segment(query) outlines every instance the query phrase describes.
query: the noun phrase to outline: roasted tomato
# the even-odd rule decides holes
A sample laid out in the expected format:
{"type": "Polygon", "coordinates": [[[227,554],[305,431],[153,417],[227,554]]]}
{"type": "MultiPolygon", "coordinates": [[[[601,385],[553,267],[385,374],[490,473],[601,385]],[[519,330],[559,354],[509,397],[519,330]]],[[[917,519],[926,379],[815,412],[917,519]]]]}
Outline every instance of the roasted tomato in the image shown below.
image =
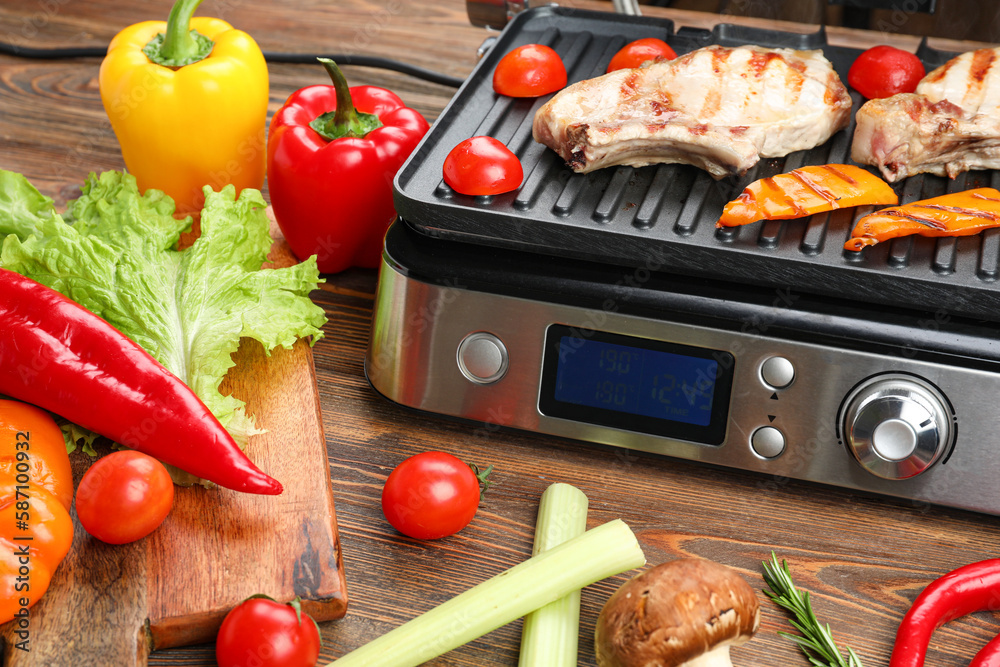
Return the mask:
{"type": "Polygon", "coordinates": [[[461,142],[446,156],[443,167],[443,176],[447,185],[460,194],[473,195],[494,195],[509,192],[518,188],[523,180],[523,169],[518,157],[501,142],[489,136],[476,136],[461,142]]]}
{"type": "Polygon", "coordinates": [[[223,621],[216,639],[216,658],[219,667],[242,667],[250,664],[259,667],[313,667],[317,662],[321,647],[320,633],[317,624],[308,614],[302,613],[299,597],[287,604],[280,603],[266,596],[255,594],[229,612],[223,621]]]}
{"type": "Polygon", "coordinates": [[[912,93],[925,74],[925,68],[917,56],[912,53],[887,45],[880,45],[868,49],[859,55],[852,65],[848,73],[848,84],[868,99],[879,99],[902,93],[912,93]]]}
{"type": "Polygon", "coordinates": [[[124,450],[111,453],[97,460],[84,474],[77,489],[76,500],[77,516],[86,532],[105,543],[122,544],[138,540],[153,532],[164,520],[171,510],[174,496],[173,483],[164,465],[154,458],[138,451],[124,450]]]}
{"type": "Polygon", "coordinates": [[[607,72],[628,68],[636,68],[648,61],[660,58],[671,60],[677,57],[675,52],[665,41],[655,38],[644,38],[632,42],[626,45],[613,56],[607,68],[607,72]]]}
{"type": "Polygon", "coordinates": [[[529,44],[514,49],[502,58],[494,71],[493,88],[499,94],[511,97],[538,97],[561,89],[567,85],[567,75],[565,67],[559,55],[550,47],[537,44],[529,44]]]}
{"type": "Polygon", "coordinates": [[[387,479],[382,492],[382,508],[387,521],[401,533],[417,539],[436,539],[457,533],[470,523],[477,512],[482,492],[487,484],[486,478],[491,468],[482,472],[450,454],[436,450],[415,455],[405,460],[394,469],[387,479]]]}

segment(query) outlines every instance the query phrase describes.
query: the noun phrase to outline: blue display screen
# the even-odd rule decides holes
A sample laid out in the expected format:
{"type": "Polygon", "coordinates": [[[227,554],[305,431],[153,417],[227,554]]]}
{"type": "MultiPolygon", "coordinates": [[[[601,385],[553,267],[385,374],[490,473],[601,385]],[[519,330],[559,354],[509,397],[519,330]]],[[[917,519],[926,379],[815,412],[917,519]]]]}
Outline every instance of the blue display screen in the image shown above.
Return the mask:
{"type": "Polygon", "coordinates": [[[548,333],[540,405],[544,413],[593,423],[716,444],[720,443],[724,436],[732,378],[733,356],[727,352],[594,331],[584,331],[554,324],[548,333]]]}
{"type": "Polygon", "coordinates": [[[561,355],[556,378],[555,399],[559,401],[705,426],[710,422],[713,392],[718,371],[718,362],[714,360],[644,349],[592,340],[578,339],[578,345],[569,337],[562,337],[560,347],[569,351],[561,355]]]}

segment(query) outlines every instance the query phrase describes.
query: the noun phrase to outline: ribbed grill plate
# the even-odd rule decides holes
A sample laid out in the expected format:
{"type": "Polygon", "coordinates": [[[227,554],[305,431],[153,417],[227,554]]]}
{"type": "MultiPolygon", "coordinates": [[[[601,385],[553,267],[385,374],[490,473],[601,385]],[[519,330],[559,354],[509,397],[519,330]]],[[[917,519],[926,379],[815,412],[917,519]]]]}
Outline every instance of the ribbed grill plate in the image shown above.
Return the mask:
{"type": "MultiPolygon", "coordinates": [[[[425,234],[473,243],[775,288],[796,290],[939,313],[941,317],[960,315],[1000,321],[1000,229],[969,237],[937,239],[918,237],[901,238],[856,252],[842,249],[856,220],[873,208],[846,209],[790,221],[764,221],[743,227],[719,230],[714,227],[724,205],[752,181],[808,164],[849,163],[852,126],[813,150],[796,152],[783,159],[765,159],[739,180],[714,181],[706,172],[686,165],[610,168],[583,175],[572,172],[554,152],[532,140],[531,127],[535,112],[547,99],[511,99],[492,91],[492,73],[501,56],[523,43],[546,43],[562,56],[571,82],[602,75],[611,56],[627,42],[644,37],[664,38],[680,54],[711,44],[822,49],[843,79],[859,51],[827,44],[824,32],[797,34],[719,25],[713,31],[676,29],[671,21],[569,9],[550,6],[522,12],[509,23],[396,177],[395,209],[410,226],[425,234]],[[490,135],[504,142],[521,160],[526,176],[518,191],[495,197],[472,197],[455,194],[441,180],[444,157],[459,142],[474,135],[490,135]]],[[[1000,173],[977,170],[953,180],[927,175],[914,176],[894,186],[902,203],[975,187],[1000,186],[1000,173]]],[[[922,46],[918,52],[929,71],[954,55],[922,46]]],[[[852,90],[856,108],[864,101],[852,90]]]]}

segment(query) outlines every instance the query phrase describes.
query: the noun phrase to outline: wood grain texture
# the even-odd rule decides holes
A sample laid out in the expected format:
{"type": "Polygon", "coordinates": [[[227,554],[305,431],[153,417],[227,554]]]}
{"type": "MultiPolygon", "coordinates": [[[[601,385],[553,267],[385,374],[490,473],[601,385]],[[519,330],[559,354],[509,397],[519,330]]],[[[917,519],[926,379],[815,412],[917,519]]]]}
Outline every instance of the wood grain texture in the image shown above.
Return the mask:
{"type": "MultiPolygon", "coordinates": [[[[867,667],[886,664],[898,621],[927,582],[958,565],[995,556],[1000,548],[1000,518],[845,492],[832,488],[730,470],[420,414],[385,401],[365,381],[363,363],[377,278],[375,271],[352,270],[330,277],[313,296],[330,317],[324,337],[312,350],[350,602],[349,612],[342,619],[322,623],[324,664],[529,556],[538,498],[555,480],[575,484],[590,496],[590,526],[621,517],[635,530],[651,563],[694,554],[736,567],[756,589],[762,587],[760,564],[773,551],[789,562],[798,585],[811,592],[816,610],[840,642],[855,647],[867,667]],[[455,536],[432,542],[415,541],[396,534],[382,517],[379,497],[385,477],[404,457],[430,449],[444,449],[472,462],[495,465],[495,482],[472,524],[455,536]]],[[[347,52],[393,57],[462,77],[475,65],[475,49],[492,33],[469,25],[462,0],[427,3],[404,0],[291,1],[207,0],[199,13],[221,15],[252,34],[265,50],[347,52]]],[[[72,197],[88,171],[121,168],[121,159],[96,93],[97,60],[45,62],[0,57],[0,167],[22,172],[59,202],[72,197]]],[[[34,46],[105,44],[117,28],[139,20],[166,15],[170,0],[133,3],[92,0],[56,4],[28,41],[34,46]]],[[[66,581],[63,592],[98,619],[113,604],[139,604],[150,590],[134,583],[147,575],[125,550],[100,556],[115,559],[122,576],[94,585],[66,581]]],[[[983,612],[953,622],[936,632],[927,665],[962,667],[1000,628],[995,614],[983,612]]],[[[762,597],[763,624],[755,640],[732,651],[735,665],[807,666],[795,646],[776,632],[791,629],[783,613],[762,597]]],[[[521,623],[516,622],[428,663],[435,667],[516,666],[521,623]]],[[[387,86],[433,121],[454,90],[383,70],[346,67],[351,82],[387,86]]],[[[628,572],[583,590],[580,665],[594,666],[591,638],[599,608],[628,572]]],[[[271,112],[297,87],[326,81],[322,73],[301,65],[271,65],[271,112]]],[[[829,27],[830,42],[858,48],[882,42],[913,48],[919,40],[906,35],[866,33],[829,27]]],[[[214,665],[213,645],[152,651],[149,665],[214,665]]],[[[42,5],[30,2],[0,10],[0,36],[30,32],[42,5]]],[[[678,26],[712,27],[720,16],[649,7],[645,13],[673,17],[678,26]]],[[[39,631],[35,638],[70,647],[84,634],[99,634],[106,625],[95,622],[80,631],[39,631]]],[[[610,3],[571,0],[563,5],[609,10],[610,3]]],[[[932,46],[955,50],[963,45],[933,39],[932,46]]],[[[777,28],[813,31],[813,27],[778,24],[777,28]]]]}

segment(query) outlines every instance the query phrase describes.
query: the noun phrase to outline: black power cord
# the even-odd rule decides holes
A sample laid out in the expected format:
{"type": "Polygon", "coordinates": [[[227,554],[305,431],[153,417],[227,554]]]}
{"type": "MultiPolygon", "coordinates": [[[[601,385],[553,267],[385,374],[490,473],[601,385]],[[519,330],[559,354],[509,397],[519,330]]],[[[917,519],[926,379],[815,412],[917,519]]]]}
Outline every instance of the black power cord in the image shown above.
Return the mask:
{"type": "Polygon", "coordinates": [[[414,65],[382,57],[351,54],[304,54],[277,52],[263,52],[266,61],[278,63],[317,64],[317,58],[323,57],[331,59],[341,66],[357,66],[384,69],[394,71],[427,81],[456,88],[465,83],[463,78],[454,77],[414,65]]]}
{"type": "MultiPolygon", "coordinates": [[[[348,54],[303,54],[265,51],[263,54],[266,61],[276,63],[315,64],[320,57],[328,58],[343,66],[358,66],[390,70],[442,85],[457,88],[465,81],[461,78],[454,77],[413,65],[383,57],[348,54]]],[[[0,41],[0,54],[24,58],[49,60],[87,58],[104,58],[108,49],[99,47],[38,48],[24,47],[0,41]]]]}
{"type": "Polygon", "coordinates": [[[50,49],[39,49],[27,47],[21,47],[10,43],[0,42],[0,54],[33,59],[69,59],[95,57],[103,57],[108,50],[97,47],[56,48],[50,49]]]}

